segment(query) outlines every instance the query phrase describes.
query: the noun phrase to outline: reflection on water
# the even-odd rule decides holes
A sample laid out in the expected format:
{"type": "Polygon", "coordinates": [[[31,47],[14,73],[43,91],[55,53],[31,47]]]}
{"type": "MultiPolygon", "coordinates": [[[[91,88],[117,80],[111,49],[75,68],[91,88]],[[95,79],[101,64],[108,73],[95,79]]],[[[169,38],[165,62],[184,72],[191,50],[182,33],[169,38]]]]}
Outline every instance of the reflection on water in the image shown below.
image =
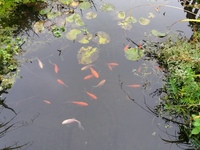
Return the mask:
{"type": "MultiPolygon", "coordinates": [[[[165,8],[160,8],[158,12],[152,7],[145,5],[147,1],[130,1],[126,3],[122,0],[117,3],[112,1],[105,2],[115,4],[116,10],[127,10],[127,13],[132,12],[137,19],[146,16],[150,11],[157,15],[148,26],[142,26],[138,23],[134,24],[130,30],[123,30],[113,18],[114,14],[102,12],[98,9],[103,2],[95,2],[98,16],[95,20],[90,22],[84,19],[90,32],[94,34],[99,31],[103,31],[109,34],[111,40],[109,44],[103,45],[98,44],[92,41],[85,46],[91,45],[99,48],[99,57],[90,67],[82,68],[86,65],[79,64],[77,58],[77,54],[79,50],[83,45],[76,41],[74,42],[67,40],[65,36],[57,39],[48,34],[43,34],[33,37],[33,41],[27,45],[27,52],[25,57],[31,61],[23,64],[22,65],[20,74],[23,79],[18,79],[9,93],[7,102],[18,112],[18,118],[22,120],[30,119],[35,115],[40,114],[38,118],[30,125],[25,128],[22,128],[4,138],[2,145],[9,144],[16,139],[27,142],[33,142],[32,146],[27,149],[34,150],[38,149],[43,150],[61,150],[65,149],[74,150],[78,149],[89,150],[100,150],[104,149],[115,150],[133,150],[160,149],[164,150],[173,149],[181,149],[175,145],[165,144],[159,137],[168,138],[165,132],[160,130],[165,123],[160,119],[145,110],[146,108],[144,101],[152,107],[158,102],[157,98],[148,96],[154,91],[162,85],[162,73],[155,62],[142,60],[134,61],[127,60],[125,56],[124,48],[128,43],[131,48],[136,46],[125,39],[128,37],[137,43],[143,40],[145,32],[149,34],[152,29],[166,30],[166,27],[185,15],[181,13],[177,13],[177,18],[173,18],[173,11],[169,11],[165,8]],[[166,15],[162,14],[166,11],[166,15]]],[[[178,29],[182,30],[186,29],[186,23],[179,24],[178,29]]],[[[169,124],[168,128],[174,133],[173,124],[169,124]]],[[[176,30],[178,26],[173,26],[172,30],[176,30]]],[[[163,3],[172,3],[168,0],[163,3]]],[[[180,4],[173,2],[174,6],[180,4]]],[[[83,14],[88,11],[82,11],[83,14]]],[[[158,40],[154,38],[151,40],[158,40]]]]}

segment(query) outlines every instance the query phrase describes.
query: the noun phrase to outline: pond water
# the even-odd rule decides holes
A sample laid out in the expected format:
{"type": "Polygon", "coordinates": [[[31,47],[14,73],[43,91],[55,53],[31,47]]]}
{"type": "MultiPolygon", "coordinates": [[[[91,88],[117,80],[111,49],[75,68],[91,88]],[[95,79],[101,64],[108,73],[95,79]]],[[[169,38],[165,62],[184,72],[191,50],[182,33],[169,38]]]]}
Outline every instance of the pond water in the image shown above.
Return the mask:
{"type": "MultiPolygon", "coordinates": [[[[70,150],[136,150],[167,150],[171,149],[176,150],[182,149],[174,144],[167,144],[159,137],[170,139],[165,131],[165,122],[143,109],[147,109],[144,101],[153,108],[158,101],[158,97],[149,96],[149,94],[162,86],[162,75],[155,62],[142,60],[134,61],[127,60],[125,56],[124,49],[125,45],[130,44],[130,48],[136,46],[125,39],[128,38],[139,44],[154,29],[163,32],[173,32],[177,33],[183,31],[188,38],[192,35],[191,30],[188,26],[188,23],[177,23],[168,30],[167,28],[175,22],[185,18],[185,12],[176,8],[182,8],[180,2],[167,0],[150,1],[142,0],[138,1],[134,0],[129,1],[119,0],[117,2],[113,0],[108,0],[98,1],[94,1],[97,11],[94,8],[82,11],[82,19],[84,21],[89,32],[94,35],[100,30],[110,35],[110,42],[104,45],[98,44],[92,41],[84,45],[75,40],[75,42],[68,40],[65,35],[70,29],[65,32],[62,37],[56,38],[47,33],[37,35],[30,31],[29,41],[24,47],[27,51],[22,58],[32,60],[22,64],[20,73],[21,79],[17,79],[14,85],[7,96],[7,102],[18,114],[15,120],[21,120],[29,122],[33,119],[32,123],[26,126],[11,132],[2,139],[0,144],[1,146],[10,145],[18,141],[22,144],[30,141],[29,150],[61,150],[65,149],[70,150]],[[96,70],[99,75],[99,79],[94,77],[84,81],[84,77],[91,74],[91,69],[81,70],[85,65],[78,62],[77,57],[77,53],[82,46],[86,47],[89,46],[98,47],[99,51],[99,57],[93,64],[92,68],[96,70]],[[124,11],[128,14],[131,13],[137,20],[141,17],[148,18],[149,13],[153,13],[156,18],[150,18],[150,23],[144,26],[138,22],[132,25],[131,30],[125,30],[120,27],[116,15],[117,11],[124,11]],[[115,10],[111,12],[102,12],[99,7],[105,3],[109,3],[115,5],[115,10]],[[84,15],[90,11],[97,12],[97,18],[90,20],[85,19],[84,15]],[[74,122],[62,125],[62,121],[74,118],[81,122],[74,122]],[[105,82],[102,86],[94,88],[103,79],[105,82]],[[116,63],[118,66],[108,66],[108,63],[116,63]],[[55,69],[55,63],[59,69],[58,73],[55,69]],[[150,83],[144,88],[144,83],[150,83]],[[166,6],[159,7],[162,3],[166,6]],[[129,99],[129,95],[135,102],[129,99]],[[94,94],[90,96],[87,92],[94,94]],[[128,85],[134,85],[130,88],[128,85]],[[84,102],[78,104],[75,102],[84,102]],[[43,67],[39,63],[43,63],[43,67]]],[[[170,131],[174,134],[176,129],[175,125],[169,124],[170,131]]],[[[14,114],[8,110],[4,115],[8,118],[14,114]]],[[[159,41],[161,39],[151,36],[151,41],[159,41]]],[[[81,15],[77,8],[76,12],[81,15]]]]}

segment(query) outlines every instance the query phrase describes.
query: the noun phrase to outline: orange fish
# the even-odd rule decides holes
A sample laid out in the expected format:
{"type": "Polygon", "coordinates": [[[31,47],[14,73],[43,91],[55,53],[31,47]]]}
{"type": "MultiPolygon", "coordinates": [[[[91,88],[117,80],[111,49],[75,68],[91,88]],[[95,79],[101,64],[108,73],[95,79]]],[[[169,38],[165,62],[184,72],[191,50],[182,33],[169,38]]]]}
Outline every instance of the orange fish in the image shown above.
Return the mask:
{"type": "Polygon", "coordinates": [[[91,98],[95,100],[97,99],[97,96],[89,92],[85,91],[87,95],[91,98]]]}
{"type": "Polygon", "coordinates": [[[127,52],[125,51],[129,49],[129,44],[127,44],[124,48],[124,52],[127,52]]]}
{"type": "Polygon", "coordinates": [[[88,106],[88,103],[79,101],[73,101],[69,102],[71,103],[82,106],[88,106]]]}
{"type": "Polygon", "coordinates": [[[130,84],[132,85],[127,85],[128,87],[135,88],[141,87],[141,85],[139,84],[130,84]]]}
{"type": "Polygon", "coordinates": [[[61,79],[57,79],[57,82],[62,85],[68,88],[68,87],[61,79]]]}
{"type": "Polygon", "coordinates": [[[112,71],[112,69],[114,66],[118,66],[120,64],[116,63],[107,63],[108,68],[112,71]]]}
{"type": "Polygon", "coordinates": [[[84,80],[87,80],[93,78],[95,76],[92,74],[86,76],[85,75],[84,80]]]}
{"type": "Polygon", "coordinates": [[[92,74],[93,74],[95,78],[99,78],[99,74],[96,72],[98,71],[96,71],[91,67],[90,66],[90,70],[92,74]]]}
{"type": "Polygon", "coordinates": [[[42,61],[37,58],[39,67],[42,69],[43,69],[43,63],[41,62],[42,61]]]}
{"type": "Polygon", "coordinates": [[[58,66],[54,63],[52,63],[49,59],[49,61],[53,66],[54,64],[54,70],[56,74],[57,72],[58,74],[59,70],[58,66]]]}
{"type": "Polygon", "coordinates": [[[100,87],[103,85],[105,85],[103,84],[107,81],[104,79],[103,80],[99,82],[96,86],[93,86],[93,88],[100,87]]]}
{"type": "Polygon", "coordinates": [[[51,102],[47,100],[43,100],[43,102],[45,102],[47,104],[51,104],[51,102]]]}
{"type": "Polygon", "coordinates": [[[82,72],[84,70],[86,70],[93,66],[94,65],[91,64],[87,65],[81,68],[82,72]]]}

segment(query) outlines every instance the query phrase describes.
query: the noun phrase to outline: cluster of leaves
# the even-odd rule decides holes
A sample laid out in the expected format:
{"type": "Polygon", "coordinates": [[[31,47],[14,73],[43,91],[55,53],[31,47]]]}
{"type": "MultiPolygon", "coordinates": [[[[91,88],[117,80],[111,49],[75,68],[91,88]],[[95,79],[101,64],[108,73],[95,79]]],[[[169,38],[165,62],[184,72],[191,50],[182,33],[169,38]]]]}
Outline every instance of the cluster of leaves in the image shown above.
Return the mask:
{"type": "Polygon", "coordinates": [[[5,29],[0,28],[0,91],[5,90],[11,88],[12,85],[16,76],[17,71],[19,66],[18,61],[16,57],[17,56],[22,52],[21,46],[23,43],[23,41],[19,38],[17,38],[13,37],[13,29],[6,27],[8,28],[3,28],[5,29]]]}
{"type": "Polygon", "coordinates": [[[184,133],[187,137],[188,141],[192,142],[193,146],[200,148],[200,145],[194,144],[200,142],[200,128],[199,119],[190,119],[195,117],[193,115],[198,115],[200,111],[200,54],[199,50],[200,46],[198,39],[195,43],[189,43],[184,39],[180,39],[176,38],[176,40],[170,38],[163,43],[159,43],[158,48],[154,50],[152,56],[157,59],[160,66],[162,68],[165,70],[165,80],[166,84],[162,90],[163,93],[162,98],[161,106],[160,104],[156,109],[162,116],[167,116],[171,118],[175,121],[180,123],[181,125],[184,124],[184,133]]]}

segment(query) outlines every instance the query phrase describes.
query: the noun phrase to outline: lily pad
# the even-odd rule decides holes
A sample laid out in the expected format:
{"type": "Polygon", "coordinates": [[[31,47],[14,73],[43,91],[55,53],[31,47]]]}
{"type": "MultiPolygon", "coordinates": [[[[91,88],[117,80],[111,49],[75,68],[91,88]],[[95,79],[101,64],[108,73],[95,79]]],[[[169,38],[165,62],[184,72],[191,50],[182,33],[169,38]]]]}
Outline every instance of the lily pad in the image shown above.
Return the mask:
{"type": "Polygon", "coordinates": [[[44,15],[48,13],[48,11],[49,13],[51,9],[50,8],[46,8],[41,10],[38,12],[42,15],[44,15]]]}
{"type": "Polygon", "coordinates": [[[58,0],[59,2],[65,5],[69,5],[74,1],[72,0],[58,0]]]}
{"type": "Polygon", "coordinates": [[[56,17],[61,15],[61,12],[57,11],[59,12],[49,12],[47,13],[47,17],[48,19],[52,19],[56,17]]]}
{"type": "Polygon", "coordinates": [[[115,8],[115,6],[111,4],[107,3],[103,4],[100,8],[103,12],[110,12],[114,10],[115,8]]]}
{"type": "Polygon", "coordinates": [[[92,46],[87,46],[89,47],[81,47],[79,51],[78,50],[77,58],[79,63],[82,64],[90,64],[97,60],[99,56],[99,49],[96,47],[93,48],[92,46]]]}
{"type": "Polygon", "coordinates": [[[117,12],[117,18],[119,19],[123,19],[127,16],[126,15],[124,11],[121,11],[117,12]]]}
{"type": "Polygon", "coordinates": [[[132,27],[133,26],[129,23],[125,21],[121,21],[117,23],[119,24],[117,25],[122,26],[120,27],[126,30],[130,30],[132,27]]]}
{"type": "Polygon", "coordinates": [[[142,18],[142,16],[139,20],[139,23],[142,25],[147,25],[151,22],[150,21],[148,18],[142,18]]]}
{"type": "Polygon", "coordinates": [[[83,19],[76,19],[75,22],[77,26],[82,26],[86,24],[81,20],[83,19]]]}
{"type": "Polygon", "coordinates": [[[46,21],[41,21],[43,20],[36,22],[33,27],[33,30],[37,33],[38,33],[44,30],[44,22],[46,21]]]}
{"type": "Polygon", "coordinates": [[[88,33],[80,33],[79,35],[78,33],[77,39],[79,43],[85,44],[89,43],[89,42],[92,38],[92,34],[88,33]]]}
{"type": "Polygon", "coordinates": [[[150,11],[148,18],[155,18],[155,15],[151,12],[150,11]]]}
{"type": "Polygon", "coordinates": [[[91,3],[89,2],[83,1],[85,2],[81,2],[79,5],[79,8],[84,10],[85,9],[90,9],[91,7],[91,3]]]}
{"type": "Polygon", "coordinates": [[[86,12],[85,18],[88,19],[93,19],[97,17],[97,13],[93,12],[88,12],[87,14],[86,12]]]}
{"type": "Polygon", "coordinates": [[[74,22],[75,22],[77,26],[82,26],[86,24],[82,21],[82,20],[80,15],[76,13],[75,13],[71,15],[67,17],[66,16],[66,21],[71,23],[74,22]]]}
{"type": "Polygon", "coordinates": [[[158,31],[154,29],[154,30],[151,31],[151,32],[154,36],[162,38],[163,37],[167,36],[167,33],[163,33],[158,31]]]}
{"type": "Polygon", "coordinates": [[[125,22],[130,23],[136,23],[138,21],[132,16],[130,16],[126,18],[125,21],[125,22]]]}
{"type": "Polygon", "coordinates": [[[110,42],[110,36],[106,33],[102,31],[97,32],[95,35],[95,39],[94,37],[93,41],[99,44],[106,44],[110,42]]]}
{"type": "Polygon", "coordinates": [[[69,40],[73,40],[72,41],[76,39],[78,34],[82,33],[81,32],[81,31],[77,29],[73,29],[71,30],[66,34],[66,38],[69,40]]]}
{"type": "Polygon", "coordinates": [[[131,49],[127,49],[125,52],[125,55],[128,60],[134,61],[138,60],[144,56],[144,54],[143,50],[136,48],[129,48],[131,49]]]}

